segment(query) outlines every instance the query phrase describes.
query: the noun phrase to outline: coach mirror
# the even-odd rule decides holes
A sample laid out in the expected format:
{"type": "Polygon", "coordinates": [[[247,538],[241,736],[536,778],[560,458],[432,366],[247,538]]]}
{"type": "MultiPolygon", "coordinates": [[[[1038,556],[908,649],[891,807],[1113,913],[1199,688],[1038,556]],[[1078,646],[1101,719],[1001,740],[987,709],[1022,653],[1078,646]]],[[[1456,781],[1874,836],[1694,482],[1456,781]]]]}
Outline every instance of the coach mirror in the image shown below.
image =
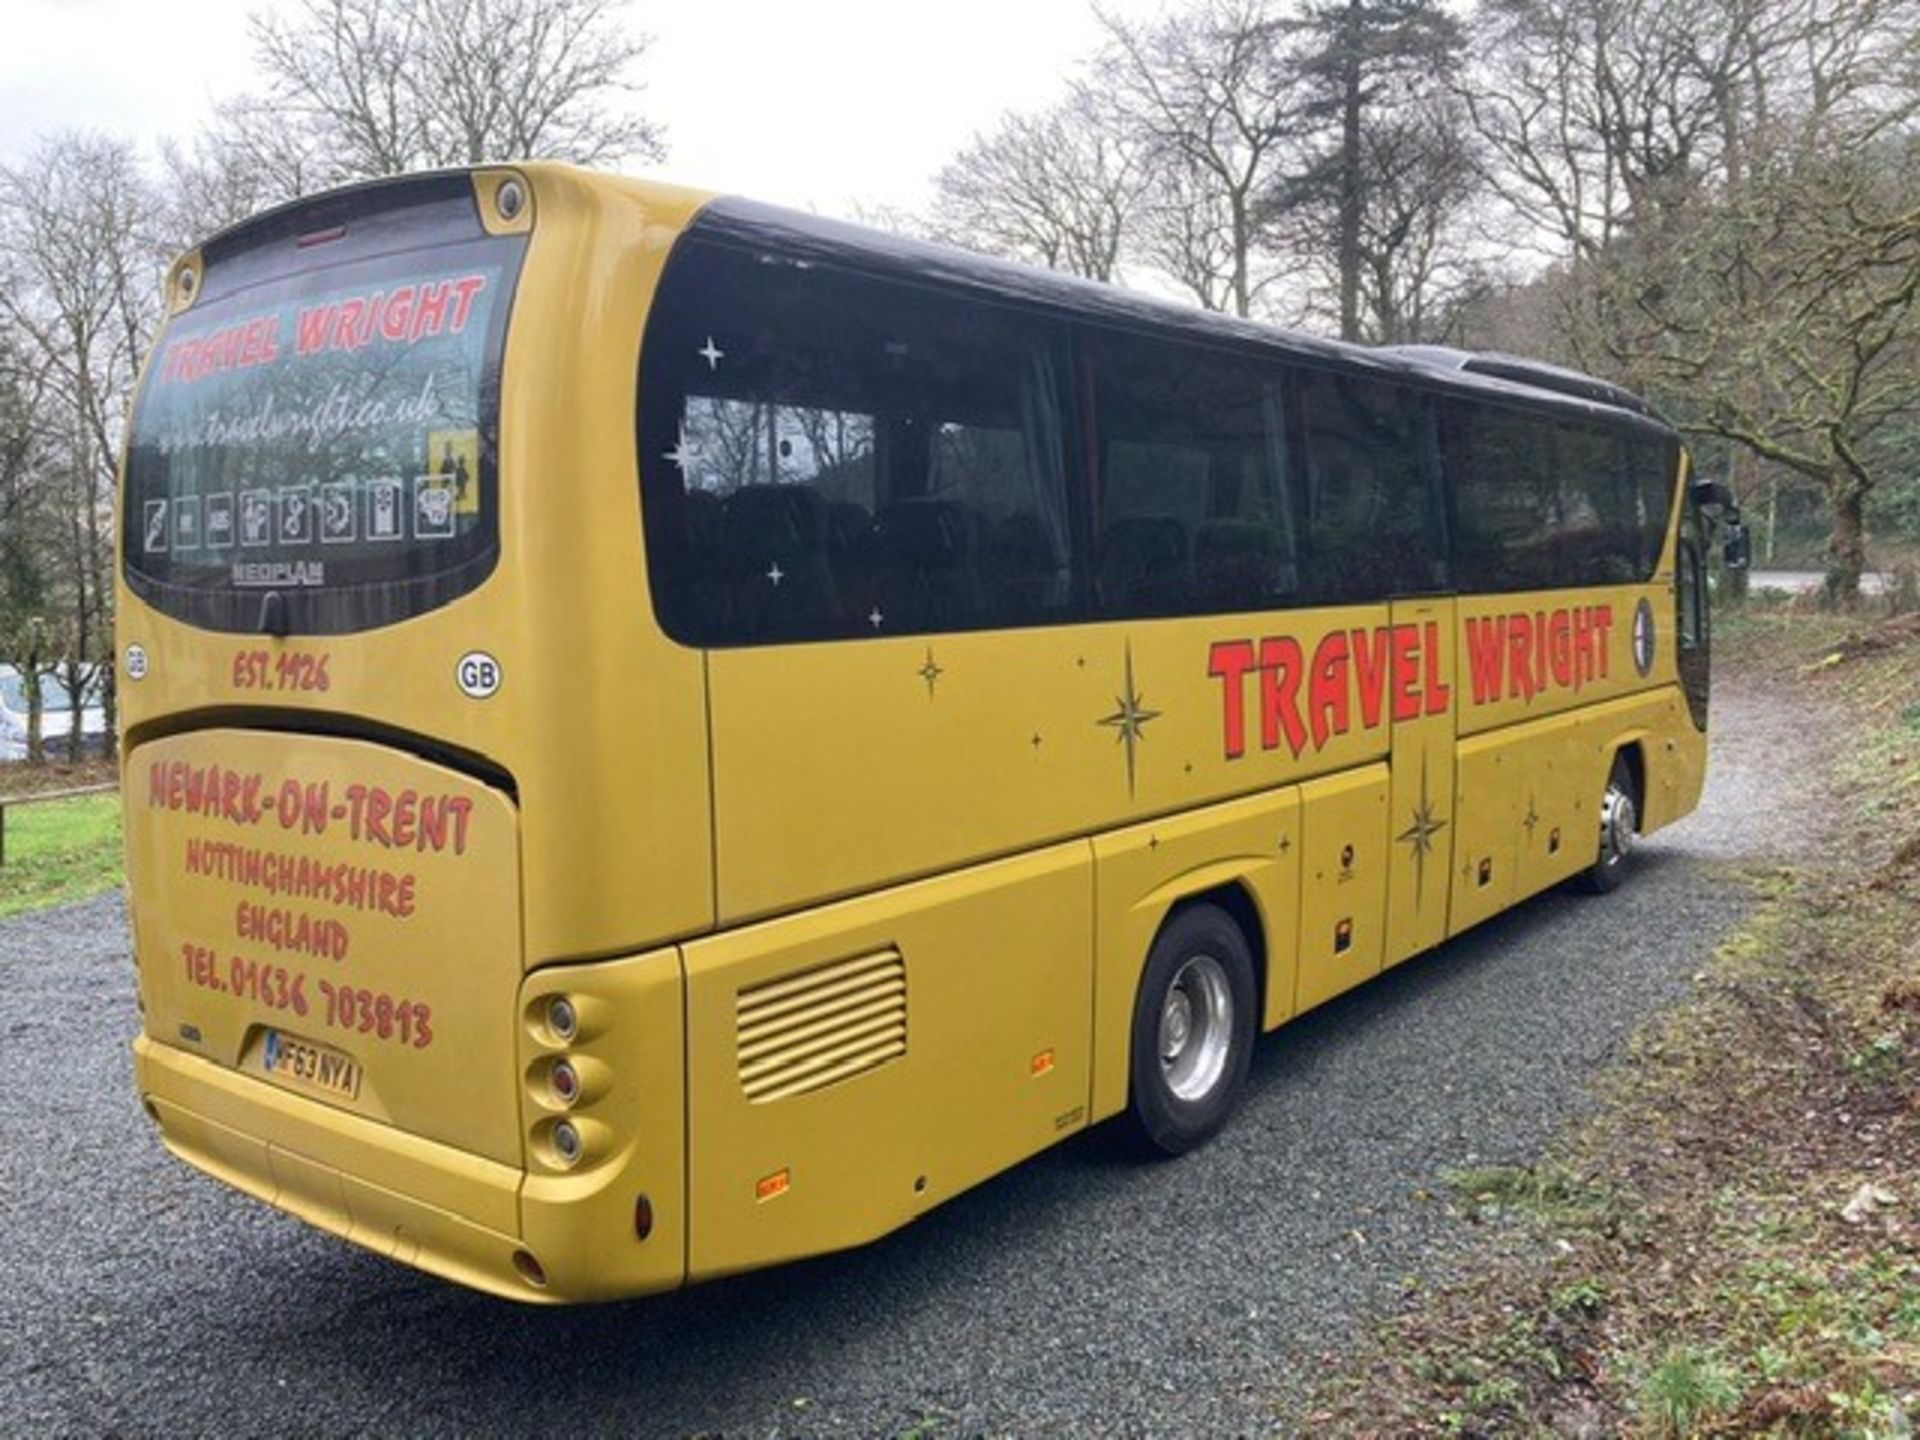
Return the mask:
{"type": "Polygon", "coordinates": [[[1725,528],[1723,562],[1727,571],[1747,570],[1751,560],[1751,542],[1738,505],[1730,487],[1722,481],[1702,480],[1691,486],[1691,497],[1695,506],[1703,511],[1719,511],[1719,519],[1725,528]]]}
{"type": "Polygon", "coordinates": [[[1749,568],[1751,560],[1751,542],[1749,533],[1736,512],[1727,520],[1727,530],[1723,552],[1723,563],[1728,571],[1743,571],[1749,568]]]}
{"type": "Polygon", "coordinates": [[[1706,510],[1738,510],[1731,488],[1724,482],[1712,480],[1698,480],[1691,487],[1691,497],[1696,507],[1706,510]]]}

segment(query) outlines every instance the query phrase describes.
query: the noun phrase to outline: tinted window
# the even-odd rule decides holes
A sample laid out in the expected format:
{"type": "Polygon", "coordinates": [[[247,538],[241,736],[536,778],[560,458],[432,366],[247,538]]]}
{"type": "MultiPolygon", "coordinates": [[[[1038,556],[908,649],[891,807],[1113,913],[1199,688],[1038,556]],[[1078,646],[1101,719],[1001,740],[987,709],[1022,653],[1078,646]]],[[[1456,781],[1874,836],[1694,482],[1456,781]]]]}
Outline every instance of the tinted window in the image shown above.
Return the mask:
{"type": "Polygon", "coordinates": [[[1445,407],[1446,469],[1454,500],[1455,569],[1460,587],[1469,590],[1508,590],[1635,582],[1649,578],[1657,562],[1671,496],[1672,446],[1622,435],[1608,428],[1497,407],[1471,407],[1454,402],[1445,407]]]}
{"type": "Polygon", "coordinates": [[[1445,585],[1444,550],[1427,405],[1414,391],[1374,380],[1309,372],[1301,376],[1300,400],[1305,449],[1307,558],[1304,587],[1313,602],[1364,600],[1433,590],[1445,585]]]}
{"type": "Polygon", "coordinates": [[[1093,379],[1100,483],[1095,536],[1095,588],[1102,615],[1136,615],[1260,608],[1297,602],[1298,580],[1284,422],[1284,392],[1278,372],[1195,347],[1145,338],[1098,334],[1087,336],[1082,348],[1093,379]]]}
{"type": "Polygon", "coordinates": [[[423,207],[421,248],[302,266],[277,278],[216,294],[219,262],[209,266],[207,299],[169,324],[150,365],[133,417],[124,512],[124,556],[129,583],[143,598],[175,617],[226,631],[255,628],[268,590],[283,594],[290,630],[335,634],[404,618],[463,593],[490,571],[497,553],[495,450],[500,355],[524,238],[481,236],[469,193],[461,195],[436,223],[423,207]]]}
{"type": "Polygon", "coordinates": [[[1639,539],[1636,552],[1638,580],[1650,577],[1657,565],[1672,511],[1678,473],[1678,450],[1674,442],[1633,436],[1624,442],[1625,462],[1638,496],[1639,539]]]}
{"type": "Polygon", "coordinates": [[[1704,576],[1697,548],[1691,537],[1685,537],[1678,548],[1676,574],[1679,644],[1683,650],[1697,649],[1705,643],[1707,632],[1707,615],[1704,576]]]}
{"type": "Polygon", "coordinates": [[[1056,407],[1056,335],[1047,324],[928,289],[791,263],[688,238],[676,249],[645,337],[639,431],[646,528],[656,606],[668,631],[690,644],[732,644],[1038,623],[1067,616],[1075,601],[1061,421],[1056,407]]]}

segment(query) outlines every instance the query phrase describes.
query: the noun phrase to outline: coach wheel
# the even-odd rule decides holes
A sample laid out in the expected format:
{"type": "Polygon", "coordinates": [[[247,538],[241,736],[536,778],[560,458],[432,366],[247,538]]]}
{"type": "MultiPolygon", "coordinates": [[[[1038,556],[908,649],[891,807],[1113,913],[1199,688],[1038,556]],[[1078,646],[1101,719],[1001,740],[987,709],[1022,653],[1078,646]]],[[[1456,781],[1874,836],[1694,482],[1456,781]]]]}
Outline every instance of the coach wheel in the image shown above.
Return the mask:
{"type": "Polygon", "coordinates": [[[1236,1104],[1247,1073],[1255,1031],[1254,966],[1247,940],[1233,918],[1215,905],[1197,904],[1181,911],[1164,926],[1148,957],[1136,1001],[1131,1052],[1131,1121],[1138,1138],[1150,1153],[1178,1155],[1201,1143],[1220,1128],[1236,1104]]]}
{"type": "Polygon", "coordinates": [[[1626,862],[1636,840],[1639,821],[1639,802],[1632,772],[1624,755],[1615,758],[1602,799],[1599,820],[1598,850],[1594,863],[1579,878],[1582,887],[1592,893],[1607,893],[1617,888],[1623,880],[1626,862]]]}

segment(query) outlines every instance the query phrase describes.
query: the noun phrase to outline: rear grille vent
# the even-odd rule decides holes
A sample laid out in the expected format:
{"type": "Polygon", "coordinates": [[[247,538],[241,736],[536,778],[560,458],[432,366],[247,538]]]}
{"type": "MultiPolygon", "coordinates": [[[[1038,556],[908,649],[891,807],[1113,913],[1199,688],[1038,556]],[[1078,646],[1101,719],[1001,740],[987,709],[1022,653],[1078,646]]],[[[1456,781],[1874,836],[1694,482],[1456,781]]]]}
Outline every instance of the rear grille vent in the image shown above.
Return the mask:
{"type": "Polygon", "coordinates": [[[907,1034],[906,981],[903,958],[891,948],[756,985],[737,994],[737,1050],[740,1081],[750,1102],[762,1103],[811,1093],[896,1060],[905,1053],[907,1034]]]}

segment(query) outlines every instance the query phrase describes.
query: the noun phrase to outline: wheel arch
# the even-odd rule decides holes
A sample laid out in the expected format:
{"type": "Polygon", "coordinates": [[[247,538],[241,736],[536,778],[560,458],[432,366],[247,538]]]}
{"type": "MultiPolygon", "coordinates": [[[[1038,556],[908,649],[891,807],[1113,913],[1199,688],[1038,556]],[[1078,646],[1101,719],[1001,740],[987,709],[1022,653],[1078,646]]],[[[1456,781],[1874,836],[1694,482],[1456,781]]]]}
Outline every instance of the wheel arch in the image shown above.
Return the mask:
{"type": "Polygon", "coordinates": [[[1244,935],[1255,990],[1253,1010],[1260,1032],[1271,1028],[1291,1011],[1295,979],[1293,913],[1298,903],[1299,806],[1296,791],[1287,788],[1101,837],[1094,842],[1093,1078],[1088,1114],[1096,1122],[1125,1109],[1129,1102],[1131,1038],[1140,986],[1152,953],[1178,915],[1197,904],[1216,904],[1244,935]]]}
{"type": "Polygon", "coordinates": [[[1615,743],[1613,757],[1625,761],[1634,786],[1634,798],[1636,806],[1643,812],[1649,791],[1647,765],[1643,737],[1637,737],[1615,743]]]}
{"type": "Polygon", "coordinates": [[[1258,900],[1244,880],[1235,879],[1186,894],[1168,907],[1155,931],[1154,941],[1180,913],[1202,904],[1211,904],[1225,911],[1237,924],[1246,940],[1253,959],[1256,992],[1265,1013],[1269,970],[1266,934],[1267,925],[1258,900]]]}
{"type": "MultiPolygon", "coordinates": [[[[1240,1078],[1231,1082],[1233,1096],[1243,1084],[1252,1042],[1256,1042],[1264,1027],[1263,1014],[1269,970],[1266,920],[1261,907],[1258,891],[1249,875],[1230,875],[1225,879],[1208,872],[1205,882],[1182,884],[1173,880],[1154,893],[1159,911],[1133,974],[1129,1008],[1130,1022],[1120,1106],[1130,1114],[1128,1126],[1137,1142],[1152,1132],[1156,1138],[1147,1151],[1162,1156],[1185,1152],[1187,1141],[1170,1148],[1155,1132],[1153,1122],[1143,1118],[1134,1082],[1134,1033],[1140,1002],[1151,977],[1153,955],[1170,929],[1191,913],[1207,907],[1224,915],[1243,938],[1252,968],[1252,1025],[1246,1032],[1250,1050],[1238,1060],[1240,1078]]],[[[1232,1112],[1234,1100],[1228,1100],[1220,1117],[1208,1123],[1207,1136],[1232,1112]]],[[[1232,868],[1232,861],[1208,868],[1207,872],[1232,868]]],[[[1148,908],[1144,898],[1136,913],[1148,908]]]]}
{"type": "Polygon", "coordinates": [[[1604,762],[1595,793],[1604,787],[1617,760],[1625,762],[1634,785],[1636,802],[1640,815],[1639,829],[1645,830],[1647,804],[1653,779],[1648,752],[1653,734],[1646,726],[1633,726],[1616,732],[1607,737],[1597,751],[1604,762]]]}

